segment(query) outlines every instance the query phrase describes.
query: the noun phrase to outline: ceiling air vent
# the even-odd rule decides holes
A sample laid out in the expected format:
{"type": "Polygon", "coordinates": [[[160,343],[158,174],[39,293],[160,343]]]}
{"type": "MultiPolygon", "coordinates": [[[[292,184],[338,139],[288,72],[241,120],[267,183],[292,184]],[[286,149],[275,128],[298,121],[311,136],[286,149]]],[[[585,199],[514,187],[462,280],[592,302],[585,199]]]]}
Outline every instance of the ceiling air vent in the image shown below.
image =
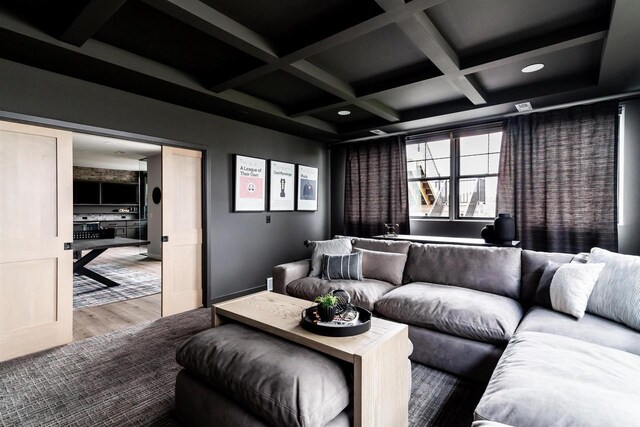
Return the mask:
{"type": "Polygon", "coordinates": [[[370,133],[377,135],[384,135],[388,134],[384,131],[379,129],[374,129],[369,131],[372,132],[370,133]]]}
{"type": "Polygon", "coordinates": [[[532,107],[530,102],[526,102],[524,103],[520,103],[515,105],[518,112],[525,112],[532,111],[533,108],[532,107]]]}

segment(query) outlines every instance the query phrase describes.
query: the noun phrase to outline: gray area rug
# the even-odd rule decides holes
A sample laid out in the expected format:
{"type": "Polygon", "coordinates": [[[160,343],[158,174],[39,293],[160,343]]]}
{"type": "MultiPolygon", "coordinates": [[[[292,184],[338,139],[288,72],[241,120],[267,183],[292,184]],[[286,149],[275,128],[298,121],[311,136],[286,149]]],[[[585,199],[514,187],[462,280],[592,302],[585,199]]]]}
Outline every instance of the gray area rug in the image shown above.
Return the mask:
{"type": "Polygon", "coordinates": [[[107,304],[120,301],[152,295],[161,292],[161,278],[153,275],[125,268],[116,264],[104,264],[95,266],[87,265],[88,268],[120,284],[121,285],[109,288],[102,284],[87,277],[74,274],[73,279],[73,308],[76,309],[107,304]]]}
{"type": "MultiPolygon", "coordinates": [[[[0,364],[0,426],[178,426],[173,414],[175,377],[180,368],[175,362],[175,349],[189,336],[210,327],[210,310],[200,309],[194,311],[166,318],[113,333],[88,339],[0,364]]],[[[412,364],[413,387],[409,411],[410,427],[441,426],[470,426],[473,411],[483,391],[483,386],[463,381],[451,375],[417,364],[412,364]]]]}

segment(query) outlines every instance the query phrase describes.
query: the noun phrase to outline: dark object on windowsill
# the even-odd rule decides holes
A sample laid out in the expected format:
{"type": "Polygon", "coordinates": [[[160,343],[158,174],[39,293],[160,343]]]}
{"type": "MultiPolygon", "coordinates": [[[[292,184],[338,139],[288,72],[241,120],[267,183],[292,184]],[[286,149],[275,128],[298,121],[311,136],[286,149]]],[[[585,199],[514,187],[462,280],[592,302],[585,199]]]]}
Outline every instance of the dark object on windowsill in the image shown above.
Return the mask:
{"type": "Polygon", "coordinates": [[[481,236],[484,240],[486,243],[490,243],[490,244],[495,242],[495,230],[494,225],[486,225],[481,231],[481,236]]]}
{"type": "Polygon", "coordinates": [[[504,213],[500,213],[494,222],[495,236],[495,243],[505,245],[510,245],[515,238],[515,222],[513,218],[511,218],[510,214],[504,213]]]}

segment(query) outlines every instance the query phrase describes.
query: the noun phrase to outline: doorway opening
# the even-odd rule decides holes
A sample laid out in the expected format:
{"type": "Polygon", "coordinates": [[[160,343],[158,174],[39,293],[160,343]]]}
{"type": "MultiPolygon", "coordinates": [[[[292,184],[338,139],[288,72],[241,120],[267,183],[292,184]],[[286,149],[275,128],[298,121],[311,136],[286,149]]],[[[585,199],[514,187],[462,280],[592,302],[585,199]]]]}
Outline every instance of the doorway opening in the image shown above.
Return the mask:
{"type": "Polygon", "coordinates": [[[74,258],[73,291],[73,337],[74,341],[123,329],[130,326],[155,320],[161,317],[162,276],[162,211],[161,206],[162,148],[157,145],[73,132],[72,136],[73,148],[73,242],[74,258]]]}

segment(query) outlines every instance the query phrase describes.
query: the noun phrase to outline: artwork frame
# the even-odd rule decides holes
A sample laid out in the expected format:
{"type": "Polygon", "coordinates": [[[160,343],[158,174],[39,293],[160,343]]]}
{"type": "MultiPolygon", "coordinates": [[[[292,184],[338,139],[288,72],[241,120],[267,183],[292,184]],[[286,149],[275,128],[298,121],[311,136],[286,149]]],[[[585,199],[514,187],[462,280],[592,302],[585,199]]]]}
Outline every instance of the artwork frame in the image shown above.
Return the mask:
{"type": "Polygon", "coordinates": [[[297,165],[296,184],[297,189],[296,192],[297,195],[296,200],[297,200],[296,207],[298,211],[318,211],[318,196],[319,174],[319,168],[300,164],[297,165]]]}
{"type": "Polygon", "coordinates": [[[264,212],[266,208],[267,174],[266,170],[267,164],[266,159],[235,154],[233,163],[234,179],[234,212],[264,212]]]}
{"type": "Polygon", "coordinates": [[[290,212],[295,211],[296,191],[296,164],[274,160],[268,160],[269,179],[268,183],[269,205],[268,207],[270,212],[290,212]]]}

